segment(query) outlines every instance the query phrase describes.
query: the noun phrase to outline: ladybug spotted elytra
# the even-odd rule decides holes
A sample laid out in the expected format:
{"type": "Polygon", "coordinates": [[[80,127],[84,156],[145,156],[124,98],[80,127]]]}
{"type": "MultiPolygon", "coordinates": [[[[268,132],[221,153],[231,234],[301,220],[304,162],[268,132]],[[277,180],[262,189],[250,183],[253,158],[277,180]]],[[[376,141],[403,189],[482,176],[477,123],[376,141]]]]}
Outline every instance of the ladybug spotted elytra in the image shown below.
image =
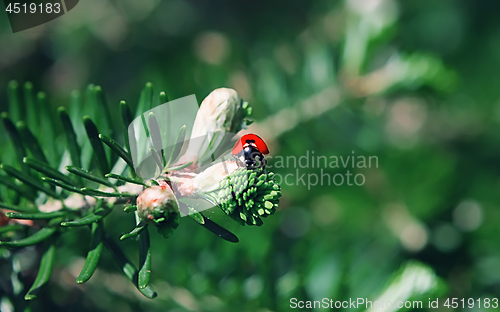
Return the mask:
{"type": "Polygon", "coordinates": [[[232,150],[233,156],[239,160],[245,163],[247,169],[254,169],[258,167],[265,168],[266,162],[264,155],[270,154],[268,148],[265,142],[258,136],[254,134],[246,134],[239,139],[234,146],[232,150]],[[259,162],[259,165],[256,164],[259,162]]]}

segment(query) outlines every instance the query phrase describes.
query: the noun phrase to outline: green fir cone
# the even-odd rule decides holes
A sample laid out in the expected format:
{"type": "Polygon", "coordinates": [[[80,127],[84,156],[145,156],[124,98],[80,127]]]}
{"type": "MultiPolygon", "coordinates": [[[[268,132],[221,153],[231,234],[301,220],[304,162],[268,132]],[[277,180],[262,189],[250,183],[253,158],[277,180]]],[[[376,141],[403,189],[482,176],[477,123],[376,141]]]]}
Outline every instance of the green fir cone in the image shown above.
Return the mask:
{"type": "Polygon", "coordinates": [[[178,226],[180,220],[179,205],[177,200],[169,185],[163,183],[158,186],[154,185],[144,190],[137,198],[137,212],[142,221],[148,224],[155,225],[160,233],[166,238],[168,238],[178,226]]]}
{"type": "Polygon", "coordinates": [[[262,218],[274,214],[278,206],[281,193],[279,184],[274,179],[274,173],[266,171],[262,169],[247,170],[246,168],[240,168],[233,172],[229,176],[219,183],[219,188],[213,191],[206,193],[226,214],[242,225],[257,225],[259,226],[263,224],[262,218]]]}

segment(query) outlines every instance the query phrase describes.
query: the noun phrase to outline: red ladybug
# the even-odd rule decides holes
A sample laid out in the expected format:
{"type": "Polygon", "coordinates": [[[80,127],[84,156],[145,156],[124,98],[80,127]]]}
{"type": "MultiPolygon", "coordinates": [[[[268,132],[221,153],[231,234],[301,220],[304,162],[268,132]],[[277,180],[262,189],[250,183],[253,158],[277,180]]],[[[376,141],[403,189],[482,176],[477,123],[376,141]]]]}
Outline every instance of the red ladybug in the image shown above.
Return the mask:
{"type": "Polygon", "coordinates": [[[258,136],[254,134],[246,134],[239,139],[236,143],[232,150],[233,156],[238,159],[245,163],[247,169],[254,169],[258,167],[265,168],[266,161],[263,155],[269,154],[268,148],[265,142],[258,136]],[[257,160],[260,164],[257,166],[257,160]]]}

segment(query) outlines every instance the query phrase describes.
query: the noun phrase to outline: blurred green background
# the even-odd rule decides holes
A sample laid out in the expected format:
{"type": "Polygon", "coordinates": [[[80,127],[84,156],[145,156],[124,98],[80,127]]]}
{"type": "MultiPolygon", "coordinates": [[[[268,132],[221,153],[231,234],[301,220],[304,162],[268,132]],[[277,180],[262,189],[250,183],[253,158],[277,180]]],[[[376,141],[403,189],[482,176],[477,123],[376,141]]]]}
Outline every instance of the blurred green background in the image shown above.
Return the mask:
{"type": "MultiPolygon", "coordinates": [[[[240,227],[214,215],[241,238],[238,244],[227,243],[186,219],[168,241],[153,231],[153,266],[152,283],[160,296],[152,301],[144,298],[120,273],[107,252],[103,252],[97,274],[85,285],[75,283],[89,244],[89,233],[85,228],[64,234],[51,284],[44,296],[30,304],[32,311],[290,311],[290,297],[305,300],[364,298],[375,299],[384,294],[422,299],[426,309],[428,298],[492,298],[500,296],[499,217],[500,95],[497,76],[500,65],[500,3],[493,1],[393,1],[389,0],[307,1],[186,1],[178,0],[108,1],[84,0],[64,16],[39,27],[13,34],[5,14],[0,14],[0,111],[7,110],[7,85],[10,80],[31,81],[37,90],[46,91],[55,115],[57,106],[68,106],[72,89],[83,90],[91,82],[105,89],[111,113],[117,110],[120,99],[136,105],[142,87],[150,80],[158,91],[165,90],[171,100],[195,93],[199,102],[213,89],[224,86],[233,88],[252,105],[255,122],[251,129],[268,141],[274,166],[278,156],[339,156],[376,156],[379,164],[370,168],[305,168],[290,166],[271,168],[282,176],[293,174],[282,186],[281,208],[260,227],[240,227]],[[362,186],[317,185],[309,187],[296,180],[298,174],[323,174],[361,173],[367,179],[362,186]],[[412,272],[429,283],[410,276],[412,272]]],[[[116,239],[134,225],[133,217],[117,210],[105,224],[116,239]]],[[[2,162],[11,163],[8,140],[2,128],[2,162]]],[[[120,242],[132,259],[137,259],[137,241],[120,242]]],[[[27,260],[25,276],[32,279],[37,268],[27,260]]],[[[2,269],[2,288],[8,289],[8,270],[2,269]]],[[[63,142],[62,133],[53,142],[63,142]]],[[[468,311],[480,311],[477,305],[468,311]]]]}

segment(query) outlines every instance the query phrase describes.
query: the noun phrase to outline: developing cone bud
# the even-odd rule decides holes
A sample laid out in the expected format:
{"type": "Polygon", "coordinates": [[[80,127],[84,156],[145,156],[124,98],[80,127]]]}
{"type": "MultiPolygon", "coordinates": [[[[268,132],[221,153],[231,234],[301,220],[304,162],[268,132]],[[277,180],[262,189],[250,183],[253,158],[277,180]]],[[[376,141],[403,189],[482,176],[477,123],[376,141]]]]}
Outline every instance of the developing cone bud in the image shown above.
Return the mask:
{"type": "Polygon", "coordinates": [[[239,168],[237,164],[234,160],[227,160],[229,161],[219,162],[205,169],[193,177],[184,177],[182,172],[173,171],[169,176],[171,178],[177,181],[177,183],[173,184],[174,190],[180,196],[185,196],[189,197],[198,194],[202,194],[217,188],[220,182],[233,172],[239,168]]]}
{"type": "Polygon", "coordinates": [[[169,186],[165,183],[160,186],[152,186],[144,190],[137,198],[137,212],[142,221],[159,225],[170,220],[178,215],[179,207],[177,199],[169,186]]]}
{"type": "Polygon", "coordinates": [[[203,101],[197,114],[192,134],[196,137],[205,135],[210,132],[223,131],[236,133],[245,126],[243,118],[248,114],[244,110],[244,102],[235,90],[227,88],[220,88],[211,92],[203,101]]]}
{"type": "Polygon", "coordinates": [[[221,144],[225,143],[238,132],[246,126],[245,118],[251,114],[251,108],[247,102],[244,102],[235,90],[227,88],[220,88],[211,92],[202,102],[199,109],[194,123],[189,146],[181,161],[182,162],[194,161],[201,162],[205,161],[204,157],[210,158],[211,154],[216,151],[221,144]]]}
{"type": "Polygon", "coordinates": [[[212,190],[218,187],[219,183],[239,168],[236,162],[231,160],[231,161],[220,162],[213,165],[206,169],[195,177],[193,181],[194,186],[197,193],[204,193],[212,190]]]}

